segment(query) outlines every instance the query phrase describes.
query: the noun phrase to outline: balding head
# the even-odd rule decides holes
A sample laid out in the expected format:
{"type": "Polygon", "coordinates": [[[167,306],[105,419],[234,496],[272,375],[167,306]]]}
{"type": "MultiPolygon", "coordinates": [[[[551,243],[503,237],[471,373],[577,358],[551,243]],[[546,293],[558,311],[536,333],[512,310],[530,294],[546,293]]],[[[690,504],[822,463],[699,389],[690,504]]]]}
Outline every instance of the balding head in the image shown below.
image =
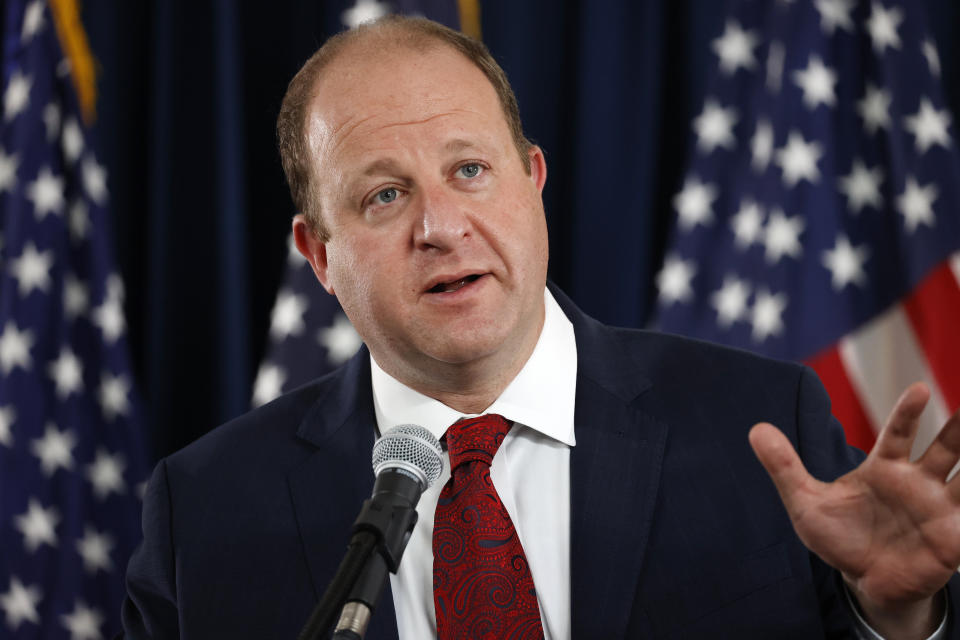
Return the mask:
{"type": "Polygon", "coordinates": [[[322,218],[315,184],[313,154],[307,139],[307,123],[311,106],[315,101],[321,75],[330,64],[348,64],[356,56],[376,55],[384,58],[400,48],[423,52],[439,47],[449,47],[461,54],[483,72],[495,90],[514,143],[526,170],[530,171],[528,152],[533,144],[524,137],[516,98],[503,71],[482,43],[435,22],[420,18],[390,16],[333,36],[306,62],[290,83],[282,103],[277,125],[278,145],[282,163],[296,208],[305,215],[314,231],[325,241],[329,236],[329,229],[322,218]]]}

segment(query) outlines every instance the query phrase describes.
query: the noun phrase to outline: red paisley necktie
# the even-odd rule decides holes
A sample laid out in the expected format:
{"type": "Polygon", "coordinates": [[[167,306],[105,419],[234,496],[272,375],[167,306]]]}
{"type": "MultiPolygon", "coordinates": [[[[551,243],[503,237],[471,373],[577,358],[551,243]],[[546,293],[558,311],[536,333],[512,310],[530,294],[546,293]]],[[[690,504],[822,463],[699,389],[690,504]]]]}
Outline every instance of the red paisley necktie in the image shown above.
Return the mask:
{"type": "Polygon", "coordinates": [[[534,584],[523,549],[514,526],[491,481],[490,465],[511,424],[500,415],[489,414],[480,417],[460,420],[448,429],[445,437],[451,465],[451,478],[442,489],[436,509],[433,538],[433,565],[434,595],[439,640],[531,640],[544,638],[534,584]]]}

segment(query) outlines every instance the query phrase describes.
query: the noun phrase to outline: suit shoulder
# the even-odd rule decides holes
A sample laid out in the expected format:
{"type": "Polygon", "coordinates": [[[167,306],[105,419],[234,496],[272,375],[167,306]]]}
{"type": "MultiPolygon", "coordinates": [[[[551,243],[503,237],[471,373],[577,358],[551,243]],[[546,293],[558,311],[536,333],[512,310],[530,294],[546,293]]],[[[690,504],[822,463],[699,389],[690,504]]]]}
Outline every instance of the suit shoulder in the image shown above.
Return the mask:
{"type": "Polygon", "coordinates": [[[166,458],[168,469],[175,473],[182,472],[192,475],[225,465],[234,467],[254,458],[262,460],[282,460],[308,449],[296,436],[297,429],[313,407],[329,393],[329,376],[313,381],[282,395],[270,402],[249,411],[213,429],[191,443],[166,458]]]}
{"type": "Polygon", "coordinates": [[[803,365],[793,362],[774,359],[745,350],[678,335],[646,330],[616,328],[612,329],[621,341],[629,346],[635,358],[640,358],[657,370],[683,368],[687,375],[718,375],[734,369],[742,374],[756,372],[766,375],[780,375],[788,377],[796,381],[807,368],[803,365]]]}

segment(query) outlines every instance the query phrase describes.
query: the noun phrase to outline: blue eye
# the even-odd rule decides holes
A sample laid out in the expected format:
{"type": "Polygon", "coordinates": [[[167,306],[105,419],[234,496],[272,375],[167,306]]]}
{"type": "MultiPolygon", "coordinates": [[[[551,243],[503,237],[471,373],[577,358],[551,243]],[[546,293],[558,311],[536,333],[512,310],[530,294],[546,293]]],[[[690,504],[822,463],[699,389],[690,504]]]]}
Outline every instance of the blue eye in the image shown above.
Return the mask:
{"type": "Polygon", "coordinates": [[[387,188],[377,193],[375,196],[376,201],[381,204],[387,204],[392,202],[397,199],[398,193],[396,189],[392,188],[387,188]]]}
{"type": "Polygon", "coordinates": [[[463,177],[468,178],[473,178],[477,176],[481,173],[482,169],[481,165],[476,163],[472,163],[461,166],[458,170],[463,177]]]}

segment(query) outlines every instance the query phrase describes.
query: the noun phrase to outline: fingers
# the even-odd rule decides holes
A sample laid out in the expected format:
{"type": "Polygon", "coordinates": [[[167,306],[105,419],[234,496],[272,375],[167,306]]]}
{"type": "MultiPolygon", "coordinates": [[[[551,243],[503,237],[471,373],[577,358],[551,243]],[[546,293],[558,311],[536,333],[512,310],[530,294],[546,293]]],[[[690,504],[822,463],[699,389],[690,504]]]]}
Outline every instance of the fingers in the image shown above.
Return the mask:
{"type": "Polygon", "coordinates": [[[911,447],[919,425],[919,418],[931,394],[925,384],[918,382],[909,386],[900,397],[890,415],[884,428],[880,433],[872,454],[889,459],[905,459],[909,458],[911,447]]]}
{"type": "Polygon", "coordinates": [[[947,421],[935,439],[917,462],[921,467],[941,480],[945,480],[950,471],[960,459],[960,412],[957,412],[947,421]]]}
{"type": "Polygon", "coordinates": [[[758,423],[752,428],[748,437],[753,450],[773,481],[787,509],[791,514],[803,509],[802,500],[806,494],[801,490],[807,484],[816,481],[810,476],[792,445],[781,431],[769,423],[758,423]]]}

